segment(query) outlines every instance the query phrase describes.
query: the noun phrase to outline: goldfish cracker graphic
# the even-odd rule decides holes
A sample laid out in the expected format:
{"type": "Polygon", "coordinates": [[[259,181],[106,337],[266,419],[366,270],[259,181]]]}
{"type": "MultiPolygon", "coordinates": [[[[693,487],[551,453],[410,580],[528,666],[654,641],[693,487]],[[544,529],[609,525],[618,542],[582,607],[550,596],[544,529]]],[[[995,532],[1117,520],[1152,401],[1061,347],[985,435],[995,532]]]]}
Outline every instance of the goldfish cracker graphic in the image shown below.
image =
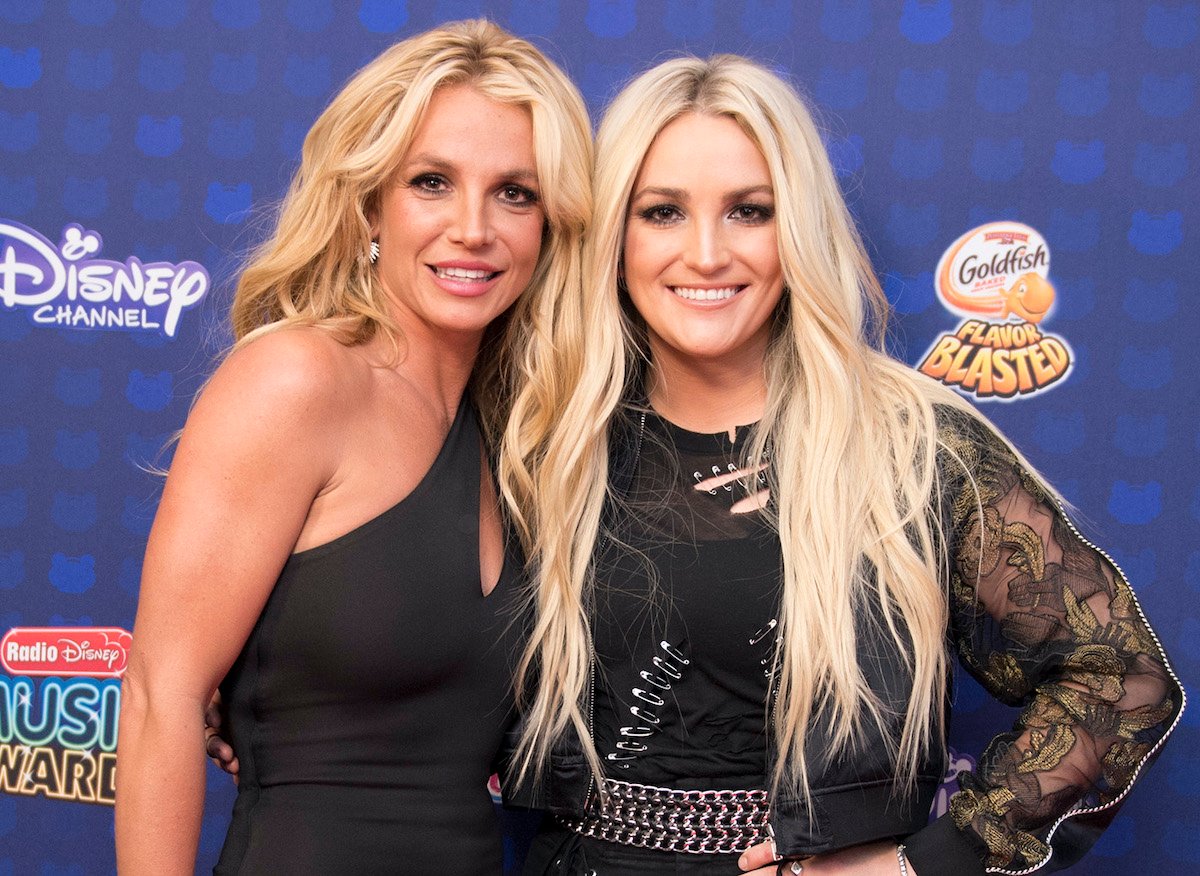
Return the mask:
{"type": "Polygon", "coordinates": [[[1050,314],[1056,301],[1055,289],[1049,278],[1049,248],[1038,230],[1018,222],[996,222],[980,226],[959,237],[943,254],[936,271],[936,292],[946,308],[966,318],[954,332],[941,336],[931,345],[919,367],[923,373],[978,399],[1007,400],[1039,392],[1059,383],[1069,372],[1074,356],[1065,341],[1038,328],[1050,314]]]}
{"type": "Polygon", "coordinates": [[[942,256],[937,269],[937,293],[949,309],[963,316],[990,316],[1004,318],[1011,314],[1036,323],[1047,314],[1054,301],[1054,291],[1047,278],[1049,263],[1048,247],[1039,232],[1029,226],[1014,222],[998,222],[978,227],[958,238],[942,256]],[[1026,312],[1038,315],[1036,319],[1025,318],[1026,312]]]}
{"type": "Polygon", "coordinates": [[[1034,272],[1030,272],[1020,276],[1005,296],[1003,307],[999,315],[1002,318],[1015,315],[1029,323],[1037,324],[1047,315],[1055,300],[1054,287],[1045,278],[1034,272]]]}

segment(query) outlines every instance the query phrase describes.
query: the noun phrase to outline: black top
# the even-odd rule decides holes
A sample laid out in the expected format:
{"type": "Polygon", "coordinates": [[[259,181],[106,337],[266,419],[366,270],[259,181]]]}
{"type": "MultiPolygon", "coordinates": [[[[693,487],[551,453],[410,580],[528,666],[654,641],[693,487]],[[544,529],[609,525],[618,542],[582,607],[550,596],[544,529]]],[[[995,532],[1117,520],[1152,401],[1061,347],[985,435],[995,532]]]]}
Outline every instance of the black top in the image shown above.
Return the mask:
{"type": "Polygon", "coordinates": [[[479,553],[480,440],[474,410],[464,401],[435,461],[418,486],[393,508],[334,541],[293,555],[286,563],[263,612],[221,689],[230,710],[234,749],[241,763],[239,793],[217,873],[360,874],[387,873],[497,873],[501,867],[501,840],[486,782],[510,712],[511,616],[518,563],[509,558],[496,588],[486,599],[481,592],[479,553]]]}
{"type": "MultiPolygon", "coordinates": [[[[903,837],[912,869],[924,876],[1025,872],[1070,865],[1090,847],[1180,721],[1184,692],[1122,572],[1077,531],[1056,500],[992,430],[969,414],[937,405],[938,443],[935,495],[931,499],[946,551],[945,584],[950,613],[947,637],[962,666],[1002,702],[1022,708],[1010,731],[997,735],[979,759],[977,770],[962,773],[948,813],[927,824],[928,806],[945,769],[938,745],[919,759],[915,788],[896,790],[894,746],[878,740],[882,730],[867,722],[850,758],[832,752],[819,715],[804,739],[812,801],[788,785],[772,798],[770,824],[778,853],[797,859],[883,838],[903,837]]],[[[606,508],[606,524],[617,533],[602,545],[596,621],[601,665],[596,677],[595,737],[602,757],[615,751],[628,710],[643,667],[621,659],[624,639],[644,657],[653,654],[655,615],[673,624],[678,601],[665,598],[691,584],[690,576],[674,575],[656,591],[657,603],[639,608],[633,573],[618,580],[631,597],[605,599],[621,534],[638,535],[621,504],[606,508]],[[627,612],[623,622],[611,603],[627,612]]],[[[576,819],[584,813],[593,788],[580,743],[570,728],[557,740],[547,769],[537,782],[504,782],[506,797],[519,804],[545,806],[561,818],[576,819]]],[[[890,636],[868,627],[869,636],[858,643],[860,665],[871,688],[901,715],[907,700],[903,659],[884,659],[890,636]]],[[[613,428],[609,492],[626,496],[636,476],[645,477],[642,446],[653,456],[653,418],[640,438],[635,411],[630,429],[624,417],[613,428]]],[[[700,526],[729,516],[697,514],[693,495],[679,486],[703,466],[669,465],[669,447],[663,464],[678,474],[670,506],[682,509],[675,522],[661,510],[651,519],[700,526]]],[[[670,735],[656,725],[627,771],[605,765],[608,775],[636,780],[629,771],[656,767],[670,735]]],[[[691,696],[679,681],[660,709],[664,715],[687,717],[691,696]]],[[[638,493],[662,507],[670,493],[639,488],[638,493]]],[[[677,787],[701,787],[688,774],[685,755],[677,787]]],[[[765,750],[770,767],[782,756],[771,741],[765,750]]],[[[747,630],[749,619],[731,618],[729,626],[747,630]]],[[[685,630],[692,636],[701,623],[688,616],[685,630]]],[[[688,438],[664,425],[676,445],[688,438]]],[[[729,638],[731,654],[739,653],[736,630],[729,638]]],[[[660,537],[671,530],[640,525],[660,537]]]]}
{"type": "Polygon", "coordinates": [[[766,756],[766,704],[781,567],[779,541],[758,506],[766,498],[765,479],[742,477],[737,467],[750,429],[739,428],[735,437],[688,432],[651,413],[647,415],[636,472],[619,514],[620,530],[601,548],[594,633],[597,661],[594,736],[607,775],[615,779],[685,789],[764,787],[766,756]]]}

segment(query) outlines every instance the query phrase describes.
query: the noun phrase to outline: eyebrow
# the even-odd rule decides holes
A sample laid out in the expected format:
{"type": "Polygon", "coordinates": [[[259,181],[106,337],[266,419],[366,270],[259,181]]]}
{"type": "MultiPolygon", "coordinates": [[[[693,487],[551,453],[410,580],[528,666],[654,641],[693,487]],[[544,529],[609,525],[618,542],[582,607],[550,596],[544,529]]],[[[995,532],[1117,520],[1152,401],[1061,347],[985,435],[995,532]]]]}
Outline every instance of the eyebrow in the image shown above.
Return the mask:
{"type": "MultiPolygon", "coordinates": [[[[427,153],[421,153],[408,157],[404,162],[404,167],[410,167],[414,165],[424,165],[435,170],[448,172],[458,169],[455,164],[443,158],[427,153]]],[[[536,183],[538,179],[536,170],[526,167],[516,167],[501,172],[496,176],[499,178],[531,183],[536,183]]]]}
{"type": "MultiPolygon", "coordinates": [[[[637,191],[631,199],[631,202],[639,200],[648,195],[653,195],[677,201],[683,201],[687,199],[687,192],[683,189],[668,187],[648,186],[637,191]]],[[[735,201],[756,194],[765,194],[773,197],[773,187],[767,183],[734,190],[726,194],[726,200],[735,201]]]]}

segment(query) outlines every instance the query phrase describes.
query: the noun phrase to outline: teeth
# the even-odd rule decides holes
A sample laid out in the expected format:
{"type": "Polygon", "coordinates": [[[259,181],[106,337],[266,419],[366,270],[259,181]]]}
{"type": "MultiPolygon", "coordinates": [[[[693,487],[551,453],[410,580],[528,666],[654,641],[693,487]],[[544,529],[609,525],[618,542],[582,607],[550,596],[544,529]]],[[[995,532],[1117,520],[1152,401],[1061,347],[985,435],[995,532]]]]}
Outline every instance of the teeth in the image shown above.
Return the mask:
{"type": "Polygon", "coordinates": [[[733,297],[738,292],[738,287],[728,287],[720,289],[699,289],[683,287],[671,287],[674,294],[685,299],[697,301],[708,300],[724,300],[733,297]]]}
{"type": "Polygon", "coordinates": [[[486,280],[493,276],[494,272],[485,271],[452,267],[442,268],[434,268],[437,276],[444,279],[469,280],[477,281],[486,280]]]}

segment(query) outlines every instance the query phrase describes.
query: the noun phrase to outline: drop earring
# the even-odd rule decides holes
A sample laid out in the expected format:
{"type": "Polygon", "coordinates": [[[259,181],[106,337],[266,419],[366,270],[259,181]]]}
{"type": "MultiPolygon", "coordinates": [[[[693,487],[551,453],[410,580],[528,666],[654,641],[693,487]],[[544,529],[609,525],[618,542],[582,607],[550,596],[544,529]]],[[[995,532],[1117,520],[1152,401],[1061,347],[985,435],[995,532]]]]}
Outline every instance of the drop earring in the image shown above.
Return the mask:
{"type": "Polygon", "coordinates": [[[378,260],[380,249],[378,240],[371,240],[369,248],[369,260],[371,264],[375,264],[378,260]]]}

